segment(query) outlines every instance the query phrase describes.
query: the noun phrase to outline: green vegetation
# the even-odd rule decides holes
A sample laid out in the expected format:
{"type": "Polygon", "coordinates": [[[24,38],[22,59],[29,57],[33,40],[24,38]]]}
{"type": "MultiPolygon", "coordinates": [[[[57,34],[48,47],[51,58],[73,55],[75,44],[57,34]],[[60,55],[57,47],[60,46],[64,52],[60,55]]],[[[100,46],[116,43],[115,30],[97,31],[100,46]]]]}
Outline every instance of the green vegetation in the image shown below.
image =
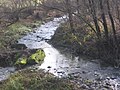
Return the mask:
{"type": "Polygon", "coordinates": [[[0,31],[0,37],[1,35],[0,42],[0,49],[5,50],[10,48],[11,44],[14,44],[17,40],[28,32],[34,31],[33,30],[32,26],[33,27],[34,26],[38,27],[37,26],[41,25],[42,22],[40,21],[33,21],[29,22],[25,21],[20,21],[16,23],[11,25],[6,28],[4,28],[4,29],[0,31]]]}
{"type": "Polygon", "coordinates": [[[75,83],[73,83],[66,79],[60,79],[55,77],[51,74],[50,73],[46,73],[42,70],[32,69],[29,68],[29,69],[19,71],[16,73],[12,75],[11,76],[8,80],[4,81],[0,86],[0,90],[81,90],[77,88],[75,83]]]}
{"type": "Polygon", "coordinates": [[[30,60],[34,60],[36,63],[40,63],[45,57],[45,52],[42,50],[37,50],[35,54],[33,54],[30,56],[30,60]]]}
{"type": "Polygon", "coordinates": [[[17,60],[15,64],[16,65],[25,65],[30,63],[33,64],[31,63],[36,63],[41,64],[45,57],[45,52],[42,50],[37,50],[35,54],[34,52],[32,55],[25,56],[24,54],[24,57],[21,57],[17,58],[16,56],[17,60]]]}
{"type": "Polygon", "coordinates": [[[86,24],[85,26],[83,25],[79,25],[75,27],[75,32],[76,32],[78,33],[74,33],[74,34],[70,32],[70,27],[69,29],[68,23],[65,23],[61,25],[55,33],[55,34],[51,40],[50,42],[56,47],[56,46],[60,46],[56,48],[58,48],[58,49],[63,47],[63,49],[65,48],[69,51],[75,54],[76,55],[87,55],[87,57],[95,56],[93,57],[97,56],[98,52],[96,46],[95,47],[95,42],[96,38],[94,36],[94,32],[90,31],[89,28],[87,28],[86,24]]]}
{"type": "Polygon", "coordinates": [[[23,57],[24,58],[19,58],[16,62],[15,64],[17,65],[20,64],[24,65],[27,64],[27,58],[23,57]]]}

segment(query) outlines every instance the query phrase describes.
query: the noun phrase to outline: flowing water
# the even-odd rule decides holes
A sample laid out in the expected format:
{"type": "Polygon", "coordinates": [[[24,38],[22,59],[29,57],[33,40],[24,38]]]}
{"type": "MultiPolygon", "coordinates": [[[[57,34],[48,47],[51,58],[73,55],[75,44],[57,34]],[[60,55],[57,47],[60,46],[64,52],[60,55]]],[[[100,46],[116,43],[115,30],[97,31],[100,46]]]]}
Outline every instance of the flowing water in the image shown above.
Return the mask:
{"type": "Polygon", "coordinates": [[[16,70],[15,69],[14,67],[10,67],[2,68],[1,66],[0,71],[0,81],[7,79],[11,73],[12,73],[16,70]]]}
{"type": "MultiPolygon", "coordinates": [[[[54,20],[46,23],[42,25],[33,32],[29,33],[24,37],[19,40],[18,43],[23,44],[24,44],[30,49],[43,49],[45,52],[46,56],[43,63],[39,66],[40,65],[36,66],[40,69],[43,69],[52,73],[57,76],[61,77],[65,77],[69,75],[70,73],[71,75],[73,74],[75,75],[80,74],[81,77],[87,79],[95,80],[99,78],[100,79],[106,79],[110,78],[112,81],[110,82],[116,84],[114,85],[119,85],[120,81],[120,70],[112,67],[101,67],[100,63],[95,61],[95,60],[90,61],[88,60],[83,60],[83,58],[79,57],[71,57],[71,54],[61,53],[51,45],[48,43],[46,42],[51,39],[51,38],[54,34],[56,30],[59,26],[61,23],[65,22],[66,18],[66,16],[64,16],[59,18],[54,18],[54,20]]],[[[1,79],[2,75],[1,77],[0,75],[0,81],[1,79]]],[[[0,72],[1,74],[1,70],[0,68],[0,72]]],[[[116,88],[115,90],[117,90],[116,88]]]]}

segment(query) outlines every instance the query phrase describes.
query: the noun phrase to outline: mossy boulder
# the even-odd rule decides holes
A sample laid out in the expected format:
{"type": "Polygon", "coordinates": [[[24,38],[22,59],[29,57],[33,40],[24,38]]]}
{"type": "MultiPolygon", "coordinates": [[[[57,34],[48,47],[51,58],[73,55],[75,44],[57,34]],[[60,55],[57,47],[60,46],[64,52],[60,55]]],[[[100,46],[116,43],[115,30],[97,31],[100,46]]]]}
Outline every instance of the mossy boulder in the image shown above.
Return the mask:
{"type": "Polygon", "coordinates": [[[18,67],[18,68],[21,67],[28,66],[29,65],[33,65],[38,63],[41,64],[45,57],[45,55],[44,51],[40,49],[41,50],[32,49],[34,50],[27,49],[23,49],[25,50],[19,50],[11,51],[7,51],[1,54],[0,55],[0,66],[2,67],[13,66],[14,65],[18,67]]]}
{"type": "Polygon", "coordinates": [[[15,65],[20,67],[23,66],[29,65],[40,64],[42,63],[45,57],[45,52],[44,51],[40,49],[41,50],[37,50],[33,53],[26,55],[23,54],[23,55],[18,58],[17,56],[17,62],[16,60],[15,65]]]}

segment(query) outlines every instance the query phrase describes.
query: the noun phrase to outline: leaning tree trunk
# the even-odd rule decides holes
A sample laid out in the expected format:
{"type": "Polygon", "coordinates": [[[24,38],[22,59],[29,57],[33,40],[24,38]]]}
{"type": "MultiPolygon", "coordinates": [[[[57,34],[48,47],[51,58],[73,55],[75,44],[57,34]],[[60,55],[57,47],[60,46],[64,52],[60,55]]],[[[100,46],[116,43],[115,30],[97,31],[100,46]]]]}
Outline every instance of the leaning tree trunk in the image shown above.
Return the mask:
{"type": "Polygon", "coordinates": [[[113,37],[114,47],[113,46],[114,50],[115,54],[114,52],[115,55],[116,61],[116,64],[120,64],[119,63],[118,59],[119,61],[119,49],[118,40],[117,39],[115,26],[113,17],[110,10],[110,5],[108,0],[107,1],[108,14],[111,22],[111,24],[113,33],[113,37]]]}

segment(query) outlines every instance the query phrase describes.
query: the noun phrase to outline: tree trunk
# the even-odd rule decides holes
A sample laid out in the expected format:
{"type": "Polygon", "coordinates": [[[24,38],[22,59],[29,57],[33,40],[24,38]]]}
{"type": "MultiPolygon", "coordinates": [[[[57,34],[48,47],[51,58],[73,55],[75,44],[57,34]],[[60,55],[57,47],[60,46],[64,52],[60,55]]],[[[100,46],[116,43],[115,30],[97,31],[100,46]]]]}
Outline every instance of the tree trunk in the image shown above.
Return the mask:
{"type": "Polygon", "coordinates": [[[120,24],[120,6],[118,4],[120,3],[116,0],[116,9],[117,13],[116,11],[117,15],[117,18],[119,21],[120,24]]]}
{"type": "MultiPolygon", "coordinates": [[[[107,2],[108,14],[111,22],[113,34],[113,39],[114,45],[113,49],[114,47],[115,56],[118,61],[119,58],[119,50],[118,52],[119,48],[119,47],[117,39],[115,27],[114,20],[111,13],[110,8],[109,1],[107,0],[107,2]]],[[[118,62],[117,60],[116,63],[118,62]]]]}
{"type": "Polygon", "coordinates": [[[114,41],[117,45],[117,39],[115,27],[114,20],[111,13],[110,8],[109,1],[107,0],[107,2],[108,14],[111,22],[113,34],[114,41]]]}
{"type": "Polygon", "coordinates": [[[103,4],[103,0],[99,0],[100,7],[102,15],[101,13],[101,15],[103,23],[104,30],[105,34],[105,38],[107,42],[109,41],[109,37],[108,30],[107,23],[104,11],[103,4]]]}
{"type": "Polygon", "coordinates": [[[100,28],[98,22],[95,8],[95,4],[93,0],[89,0],[89,2],[91,10],[92,17],[95,25],[96,30],[96,34],[99,40],[100,40],[101,36],[101,33],[100,28]]]}

